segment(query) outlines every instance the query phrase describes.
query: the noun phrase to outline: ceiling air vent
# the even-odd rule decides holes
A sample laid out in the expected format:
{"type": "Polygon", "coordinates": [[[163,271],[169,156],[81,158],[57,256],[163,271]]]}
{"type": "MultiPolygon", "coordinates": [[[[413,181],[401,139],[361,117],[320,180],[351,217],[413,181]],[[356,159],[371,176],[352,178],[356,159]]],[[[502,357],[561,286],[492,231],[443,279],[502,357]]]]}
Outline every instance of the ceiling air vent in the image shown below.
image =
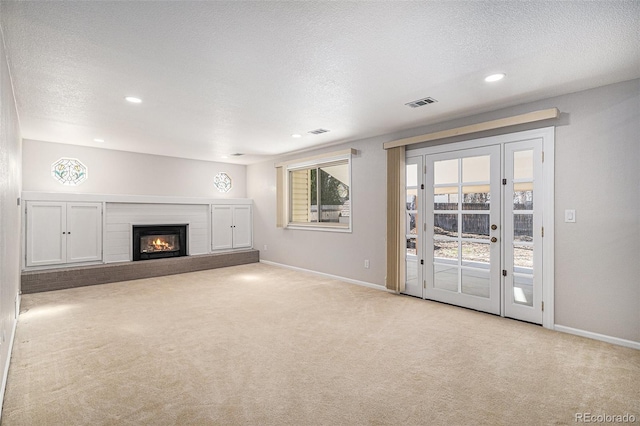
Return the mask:
{"type": "Polygon", "coordinates": [[[308,132],[308,133],[317,135],[320,134],[325,133],[330,131],[326,129],[318,128],[320,129],[313,130],[308,132]]]}
{"type": "Polygon", "coordinates": [[[421,99],[408,103],[404,104],[412,108],[416,108],[437,102],[434,98],[428,97],[421,99]]]}
{"type": "Polygon", "coordinates": [[[233,153],[229,155],[234,156],[236,157],[244,155],[243,153],[233,153]]]}

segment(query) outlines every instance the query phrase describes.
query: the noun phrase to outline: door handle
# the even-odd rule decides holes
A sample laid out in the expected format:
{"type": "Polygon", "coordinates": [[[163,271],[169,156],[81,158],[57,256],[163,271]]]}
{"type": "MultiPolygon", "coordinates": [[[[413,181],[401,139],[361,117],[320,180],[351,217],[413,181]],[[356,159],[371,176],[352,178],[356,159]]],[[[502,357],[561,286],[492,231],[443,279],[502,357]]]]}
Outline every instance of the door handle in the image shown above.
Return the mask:
{"type": "Polygon", "coordinates": [[[492,237],[490,241],[493,243],[497,242],[497,238],[496,237],[492,237]]]}

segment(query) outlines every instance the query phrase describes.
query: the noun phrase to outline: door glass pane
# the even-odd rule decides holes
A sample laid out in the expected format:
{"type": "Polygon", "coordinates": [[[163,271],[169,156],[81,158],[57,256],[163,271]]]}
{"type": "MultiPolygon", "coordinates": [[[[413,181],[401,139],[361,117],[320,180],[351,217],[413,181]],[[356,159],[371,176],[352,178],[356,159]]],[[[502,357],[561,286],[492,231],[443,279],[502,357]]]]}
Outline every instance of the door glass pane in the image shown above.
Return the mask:
{"type": "Polygon", "coordinates": [[[465,242],[463,241],[461,245],[462,255],[462,265],[483,268],[489,268],[490,260],[490,245],[486,243],[465,242]]]}
{"type": "Polygon", "coordinates": [[[458,162],[457,158],[452,160],[436,161],[434,163],[434,185],[447,184],[454,184],[458,183],[459,179],[458,174],[458,162]]]}
{"type": "Polygon", "coordinates": [[[449,290],[447,291],[458,292],[458,268],[455,266],[444,265],[438,264],[434,264],[434,287],[438,289],[449,290]]]}
{"type": "Polygon", "coordinates": [[[463,186],[462,190],[463,192],[463,197],[462,210],[490,210],[490,196],[489,185],[476,185],[474,186],[463,186]]]}
{"type": "Polygon", "coordinates": [[[533,306],[533,275],[514,275],[513,294],[513,302],[519,304],[529,306],[533,306]]]}
{"type": "Polygon", "coordinates": [[[458,214],[434,214],[434,235],[444,235],[452,237],[458,237],[458,214]]]}
{"type": "Polygon", "coordinates": [[[416,187],[418,186],[417,179],[418,176],[417,171],[417,164],[407,164],[406,167],[406,186],[409,187],[416,187]]]}
{"type": "Polygon", "coordinates": [[[442,187],[434,188],[434,210],[458,210],[458,204],[459,196],[458,192],[459,190],[458,186],[453,186],[451,187],[442,187]]]}
{"type": "Polygon", "coordinates": [[[470,270],[462,269],[462,280],[461,287],[462,293],[479,297],[490,298],[490,272],[481,270],[470,270]]]}
{"type": "Polygon", "coordinates": [[[407,286],[419,286],[418,279],[418,263],[416,259],[408,259],[406,262],[406,280],[407,286]]]}
{"type": "Polygon", "coordinates": [[[463,238],[469,238],[488,239],[490,234],[490,218],[489,214],[462,214],[462,228],[463,238]]]}
{"type": "Polygon", "coordinates": [[[522,151],[514,152],[514,179],[533,179],[533,150],[522,151]]]}
{"type": "Polygon", "coordinates": [[[458,259],[458,252],[459,242],[455,241],[439,239],[436,237],[434,240],[434,258],[443,259],[454,260],[457,265],[458,259]]]}
{"type": "Polygon", "coordinates": [[[407,233],[410,234],[417,235],[417,213],[408,213],[407,216],[406,223],[407,229],[407,233]]]}
{"type": "Polygon", "coordinates": [[[513,205],[513,210],[533,210],[533,189],[518,189],[526,186],[532,186],[532,183],[525,184],[514,184],[513,205]]]}
{"type": "Polygon", "coordinates": [[[514,238],[514,242],[533,242],[533,214],[514,214],[513,217],[514,238]]]}
{"type": "Polygon", "coordinates": [[[533,264],[533,246],[514,245],[514,251],[513,255],[514,261],[514,272],[532,272],[533,264]]]}
{"type": "Polygon", "coordinates": [[[406,241],[406,245],[407,255],[410,256],[416,256],[417,254],[417,245],[416,247],[417,242],[417,238],[407,238],[406,241]]]}
{"type": "Polygon", "coordinates": [[[470,157],[462,159],[462,182],[488,182],[490,179],[490,156],[486,155],[487,156],[470,157]]]}
{"type": "Polygon", "coordinates": [[[417,189],[408,189],[406,192],[406,209],[409,210],[416,210],[417,208],[417,189]]]}

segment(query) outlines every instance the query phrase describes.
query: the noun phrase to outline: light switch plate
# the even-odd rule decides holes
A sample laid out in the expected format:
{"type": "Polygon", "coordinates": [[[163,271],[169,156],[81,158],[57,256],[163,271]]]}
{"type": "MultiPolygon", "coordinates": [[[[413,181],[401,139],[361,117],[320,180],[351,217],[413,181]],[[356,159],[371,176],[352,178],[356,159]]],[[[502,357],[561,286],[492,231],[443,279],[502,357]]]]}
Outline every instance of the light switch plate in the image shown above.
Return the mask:
{"type": "Polygon", "coordinates": [[[576,214],[575,210],[565,210],[565,222],[568,223],[575,223],[576,221],[576,214]]]}

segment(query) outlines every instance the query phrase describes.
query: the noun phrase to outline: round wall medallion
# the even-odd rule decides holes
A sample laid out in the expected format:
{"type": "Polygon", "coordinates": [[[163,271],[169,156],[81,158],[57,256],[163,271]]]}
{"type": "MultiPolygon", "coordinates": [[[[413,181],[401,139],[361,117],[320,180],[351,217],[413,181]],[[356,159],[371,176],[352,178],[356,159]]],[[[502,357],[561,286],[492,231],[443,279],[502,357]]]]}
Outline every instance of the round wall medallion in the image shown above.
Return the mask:
{"type": "Polygon", "coordinates": [[[74,186],[80,184],[86,180],[88,176],[88,169],[83,163],[76,159],[70,158],[61,158],[51,165],[51,176],[61,184],[74,186]]]}
{"type": "Polygon", "coordinates": [[[226,173],[222,172],[217,174],[214,178],[214,185],[220,192],[225,193],[232,189],[232,180],[226,173]]]}

